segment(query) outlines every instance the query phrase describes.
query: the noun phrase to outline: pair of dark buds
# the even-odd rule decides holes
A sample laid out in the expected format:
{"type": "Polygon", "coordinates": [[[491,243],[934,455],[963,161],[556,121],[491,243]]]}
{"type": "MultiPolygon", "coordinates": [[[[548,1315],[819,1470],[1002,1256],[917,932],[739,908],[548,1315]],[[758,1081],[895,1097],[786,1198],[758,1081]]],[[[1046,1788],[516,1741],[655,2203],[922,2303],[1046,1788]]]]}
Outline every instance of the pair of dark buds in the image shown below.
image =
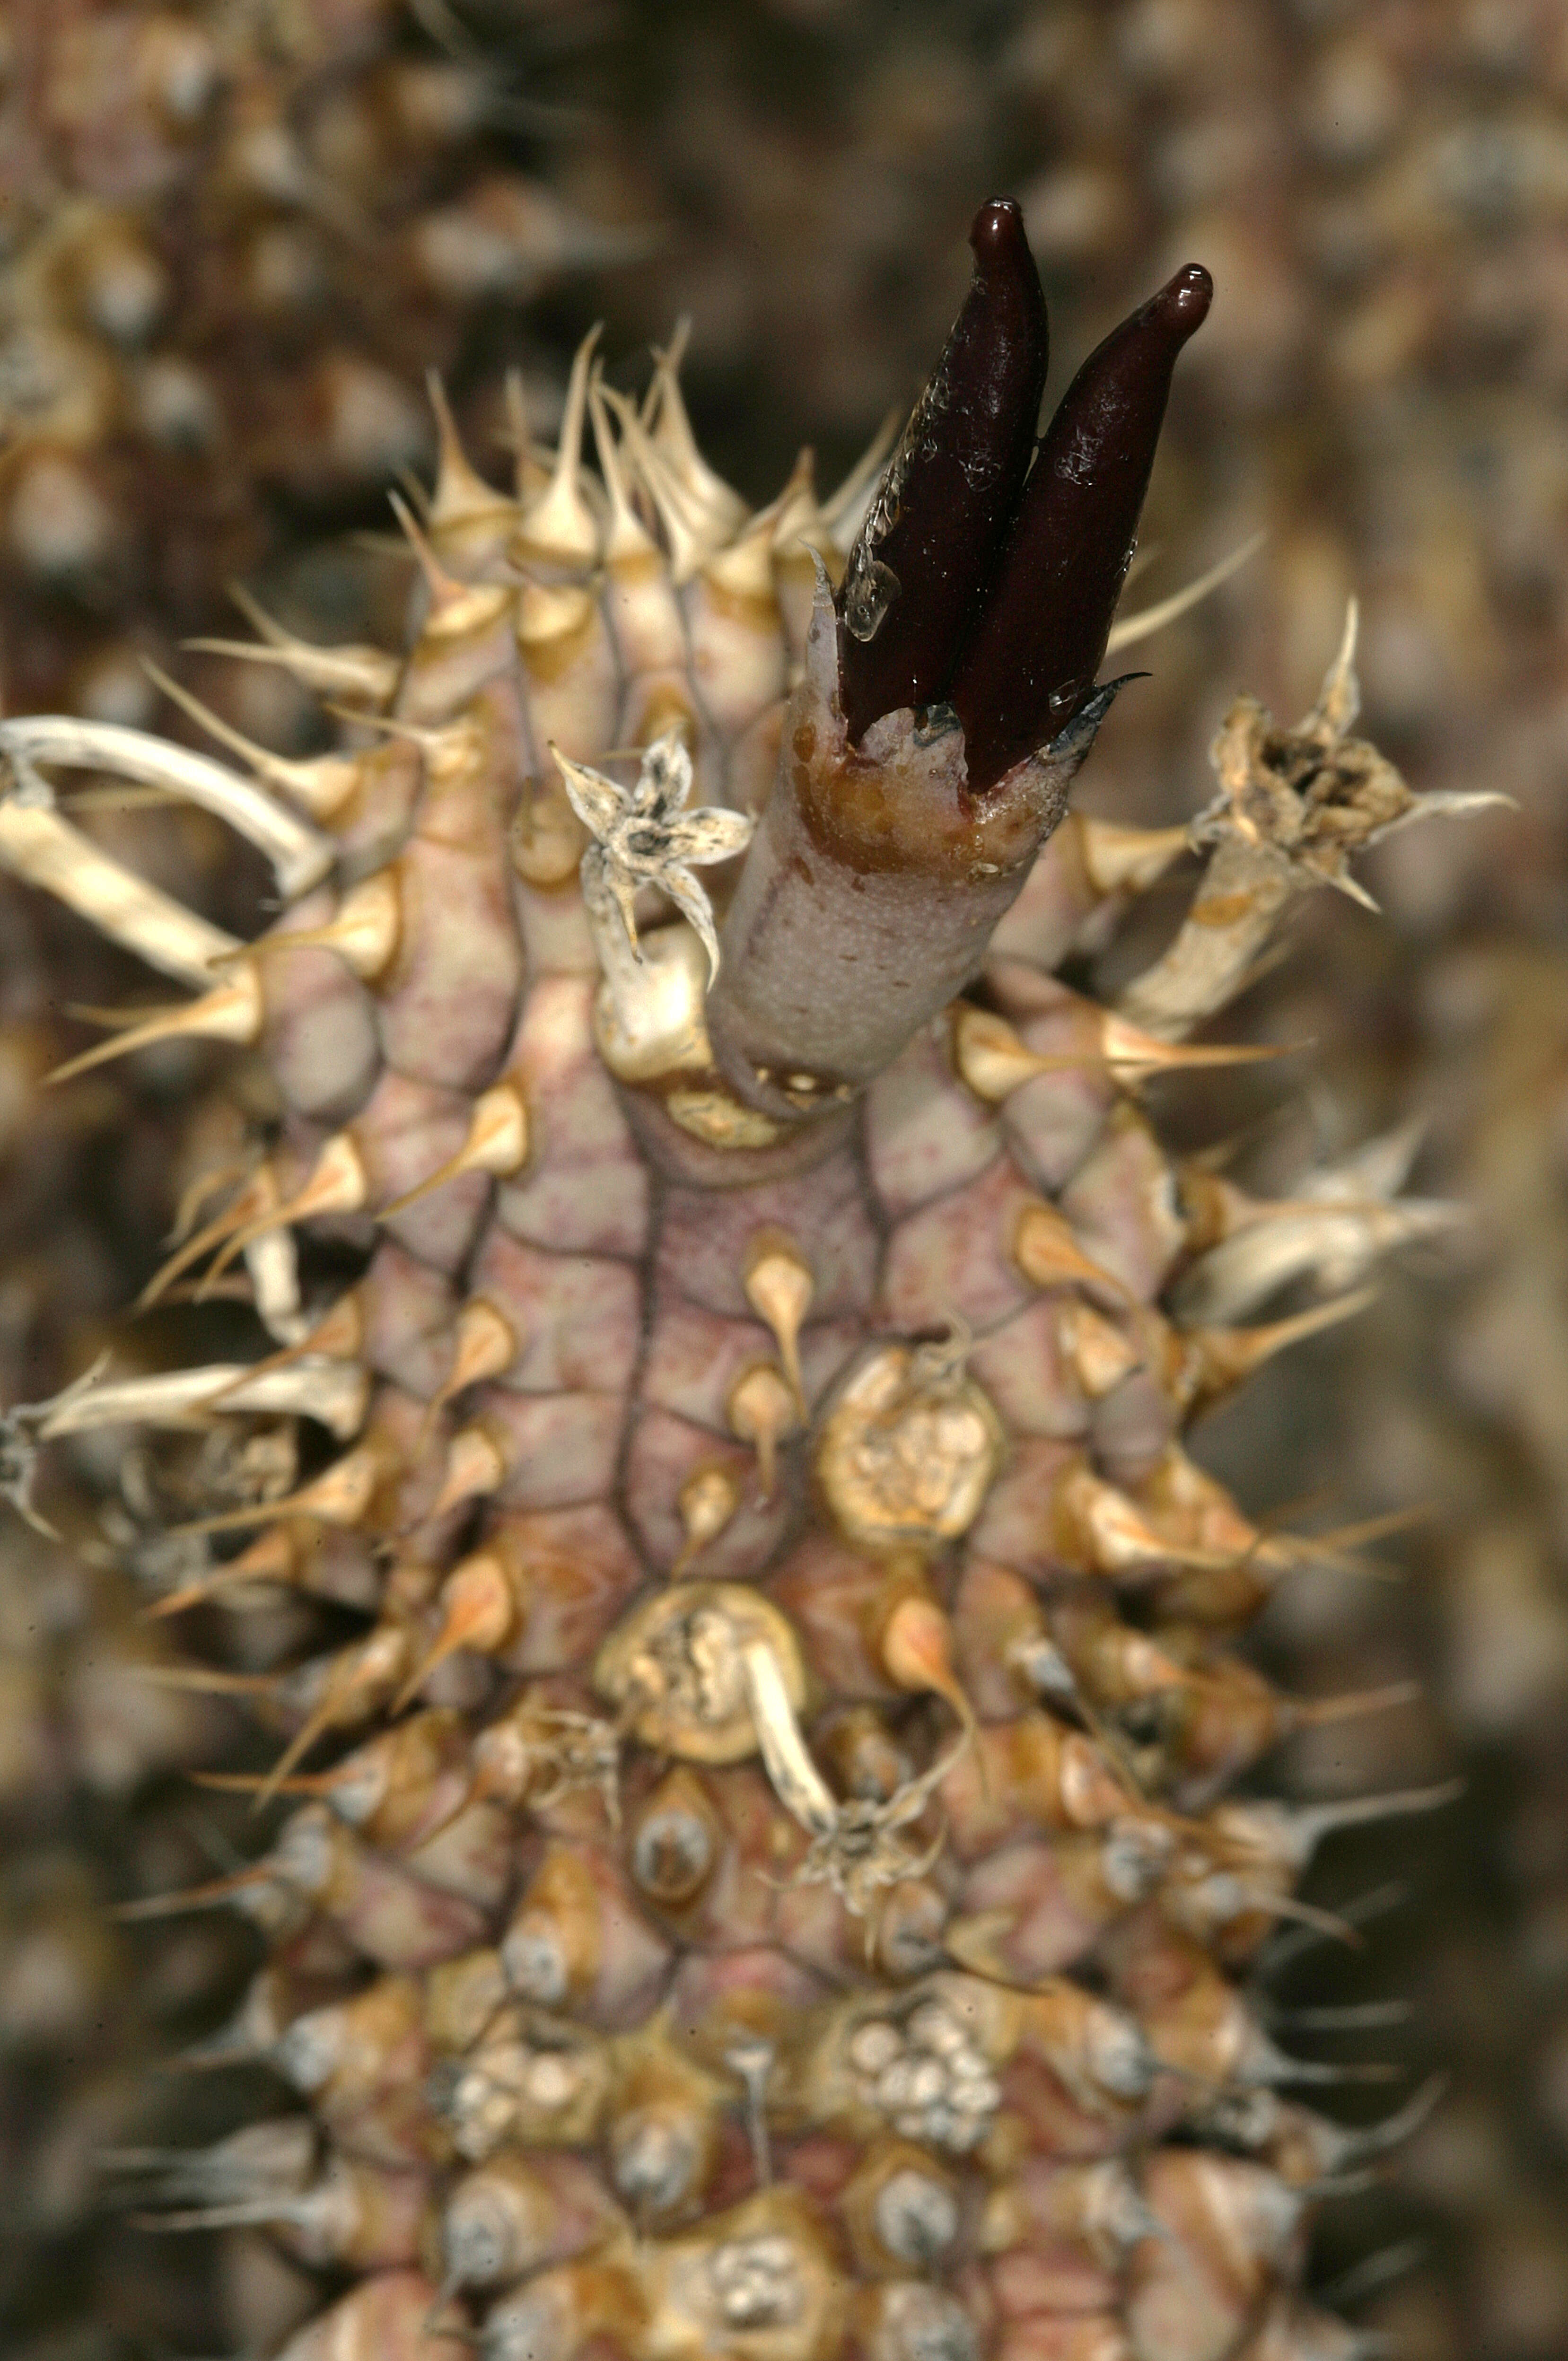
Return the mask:
{"type": "Polygon", "coordinates": [[[981,793],[1068,727],[1091,697],[1132,552],[1178,353],[1206,316],[1213,289],[1208,271],[1190,264],[1102,341],[1079,369],[1036,449],[1036,429],[1048,359],[1046,304],[1016,202],[997,198],[981,209],[969,236],[976,258],[971,290],[886,472],[850,557],[839,598],[840,693],[850,738],[857,745],[877,719],[900,708],[950,708],[963,729],[970,790],[981,793]]]}

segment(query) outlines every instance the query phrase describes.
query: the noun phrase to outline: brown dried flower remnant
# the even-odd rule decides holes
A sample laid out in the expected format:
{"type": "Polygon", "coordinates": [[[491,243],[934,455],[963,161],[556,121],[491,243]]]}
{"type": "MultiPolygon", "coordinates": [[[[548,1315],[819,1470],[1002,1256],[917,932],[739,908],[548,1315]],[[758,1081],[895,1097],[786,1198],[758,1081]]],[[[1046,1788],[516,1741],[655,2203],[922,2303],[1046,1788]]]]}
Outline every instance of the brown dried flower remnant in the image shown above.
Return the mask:
{"type": "Polygon", "coordinates": [[[720,957],[709,898],[690,871],[740,853],[751,837],[753,823],[748,815],[707,807],[686,811],[693,783],[692,756],[674,731],[660,737],[642,755],[638,781],[625,789],[602,773],[571,762],[551,744],[575,812],[595,840],[583,853],[581,873],[585,903],[612,992],[625,976],[627,957],[641,961],[632,903],[641,885],[655,885],[670,898],[696,932],[707,954],[710,983],[719,972],[720,957]]]}
{"type": "Polygon", "coordinates": [[[1190,827],[1193,849],[1212,851],[1208,870],[1184,926],[1164,958],[1140,976],[1121,1002],[1122,1014],[1157,1036],[1178,1037],[1226,1004],[1236,994],[1288,903],[1302,890],[1327,884],[1374,911],[1376,904],[1349,872],[1350,858],[1419,818],[1472,811],[1509,799],[1495,791],[1415,793],[1371,743],[1348,735],[1359,710],[1360,690],[1354,664],[1358,613],[1353,599],[1340,648],[1314,707],[1294,730],[1280,730],[1258,701],[1245,695],[1234,701],[1211,750],[1221,790],[1190,827]]]}

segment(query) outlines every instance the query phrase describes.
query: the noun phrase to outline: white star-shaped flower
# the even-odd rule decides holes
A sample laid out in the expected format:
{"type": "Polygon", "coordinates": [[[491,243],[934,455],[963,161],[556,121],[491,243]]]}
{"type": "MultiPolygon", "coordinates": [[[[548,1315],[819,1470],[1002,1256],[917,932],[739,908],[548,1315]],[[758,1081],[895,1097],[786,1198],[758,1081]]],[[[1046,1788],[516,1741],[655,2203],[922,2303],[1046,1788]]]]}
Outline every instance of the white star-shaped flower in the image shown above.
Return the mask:
{"type": "Polygon", "coordinates": [[[729,858],[745,849],[754,826],[751,817],[725,807],[685,808],[693,783],[692,758],[674,731],[661,737],[642,753],[640,776],[630,789],[550,748],[562,774],[572,807],[595,840],[583,856],[580,871],[585,902],[608,962],[615,961],[622,938],[633,959],[641,960],[632,908],[636,893],[644,884],[657,886],[680,910],[706,948],[711,985],[719,970],[720,953],[709,899],[692,869],[729,858]]]}

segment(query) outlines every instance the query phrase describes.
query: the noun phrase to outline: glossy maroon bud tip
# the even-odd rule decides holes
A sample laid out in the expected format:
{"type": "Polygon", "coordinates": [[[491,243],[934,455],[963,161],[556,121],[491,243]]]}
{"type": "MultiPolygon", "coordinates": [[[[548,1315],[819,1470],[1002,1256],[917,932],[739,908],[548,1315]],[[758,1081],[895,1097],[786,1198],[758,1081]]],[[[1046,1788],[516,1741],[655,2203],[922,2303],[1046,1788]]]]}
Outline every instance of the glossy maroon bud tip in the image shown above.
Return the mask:
{"type": "Polygon", "coordinates": [[[1188,265],[1107,337],[1083,363],[1051,420],[975,625],[955,669],[948,694],[964,727],[970,786],[981,792],[1058,734],[1091,695],[1130,559],[1177,357],[1209,312],[1213,282],[1202,266],[1188,265]]]}
{"type": "Polygon", "coordinates": [[[850,736],[855,742],[879,716],[902,707],[928,705],[945,695],[954,661],[991,574],[1028,466],[1047,363],[1047,324],[1044,300],[1017,202],[1003,197],[981,207],[969,235],[975,259],[972,285],[933,376],[917,403],[850,555],[839,603],[840,690],[850,736]]]}
{"type": "Polygon", "coordinates": [[[1183,341],[1203,324],[1212,302],[1213,283],[1210,272],[1201,264],[1190,264],[1183,267],[1145,309],[1162,313],[1179,331],[1183,341]]]}
{"type": "Polygon", "coordinates": [[[1001,266],[1003,269],[1017,269],[1021,253],[1026,253],[1021,207],[1014,198],[999,198],[988,202],[979,211],[969,232],[969,243],[975,257],[977,274],[1001,266]]]}

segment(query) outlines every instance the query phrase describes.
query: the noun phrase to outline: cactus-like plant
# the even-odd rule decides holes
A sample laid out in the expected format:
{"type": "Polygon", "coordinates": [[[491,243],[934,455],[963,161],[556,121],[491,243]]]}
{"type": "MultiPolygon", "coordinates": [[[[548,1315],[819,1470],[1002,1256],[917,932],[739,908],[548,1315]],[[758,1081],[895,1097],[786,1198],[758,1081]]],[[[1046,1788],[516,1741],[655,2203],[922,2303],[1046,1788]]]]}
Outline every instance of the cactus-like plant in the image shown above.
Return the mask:
{"type": "Polygon", "coordinates": [[[1217,794],[1188,829],[1141,833],[1066,813],[1067,792],[1114,693],[1100,666],[1148,626],[1116,615],[1174,364],[1208,308],[1208,274],[1188,267],[1089,356],[1036,447],[1047,318],[1015,204],[980,212],[972,291],[894,456],[820,505],[805,469],[755,515],[701,460],[666,357],[640,408],[576,357],[554,467],[519,502],[491,490],[448,436],[420,555],[424,590],[406,657],[271,637],[275,661],[354,715],[336,752],[238,771],[125,730],[43,718],[1,723],[0,856],[200,995],[120,1030],[73,1069],[174,1038],[259,1048],[280,1111],[247,1170],[217,1173],[145,1301],[246,1281],[263,1341],[250,1356],[122,1379],[99,1372],[11,1419],[7,1479],[24,1505],[40,1450],[102,1429],[202,1427],[277,1449],[220,1454],[227,1497],[143,1557],[161,1618],[203,1610],[218,1662],[184,1678],[245,1694],[288,1736],[255,1790],[288,1812],[259,1858],[192,1892],[133,1900],[141,1916],[232,1905],[265,1949],[243,2004],[198,2056],[271,2069],[288,2106],[203,2151],[152,2161],[144,2198],[174,2225],[259,2224],[331,2283],[288,2360],[411,2355],[477,2334],[490,2361],[723,2354],[738,2360],[1345,2361],[1366,2345],[1300,2290],[1310,2199],[1398,2133],[1346,2131],[1294,2095],[1331,2072],[1288,2055],[1253,2010],[1246,1974],[1281,1919],[1321,1920],[1295,1885],[1334,1826],[1447,1791],[1299,1808],[1227,1793],[1292,1728],[1386,1701],[1281,1696],[1234,1651],[1254,1611],[1314,1544],[1257,1527],[1185,1449],[1189,1422],[1282,1346],[1354,1309],[1373,1258],[1447,1215],[1393,1197],[1397,1159],[1370,1153],[1271,1205],[1164,1154],[1138,1093],[1151,1075],[1246,1054],[1188,1039],[1249,977],[1281,908],[1393,828],[1475,797],[1417,797],[1354,729],[1354,628],[1298,728],[1239,698],[1216,740],[1217,794]],[[148,887],[54,807],[48,774],[67,764],[149,782],[217,811],[269,860],[283,911],[245,943],[148,887]],[[1161,957],[1104,1006],[1056,972],[1190,848],[1206,859],[1188,915],[1161,957]],[[1242,1324],[1297,1279],[1330,1290],[1305,1312],[1242,1324]]]}

